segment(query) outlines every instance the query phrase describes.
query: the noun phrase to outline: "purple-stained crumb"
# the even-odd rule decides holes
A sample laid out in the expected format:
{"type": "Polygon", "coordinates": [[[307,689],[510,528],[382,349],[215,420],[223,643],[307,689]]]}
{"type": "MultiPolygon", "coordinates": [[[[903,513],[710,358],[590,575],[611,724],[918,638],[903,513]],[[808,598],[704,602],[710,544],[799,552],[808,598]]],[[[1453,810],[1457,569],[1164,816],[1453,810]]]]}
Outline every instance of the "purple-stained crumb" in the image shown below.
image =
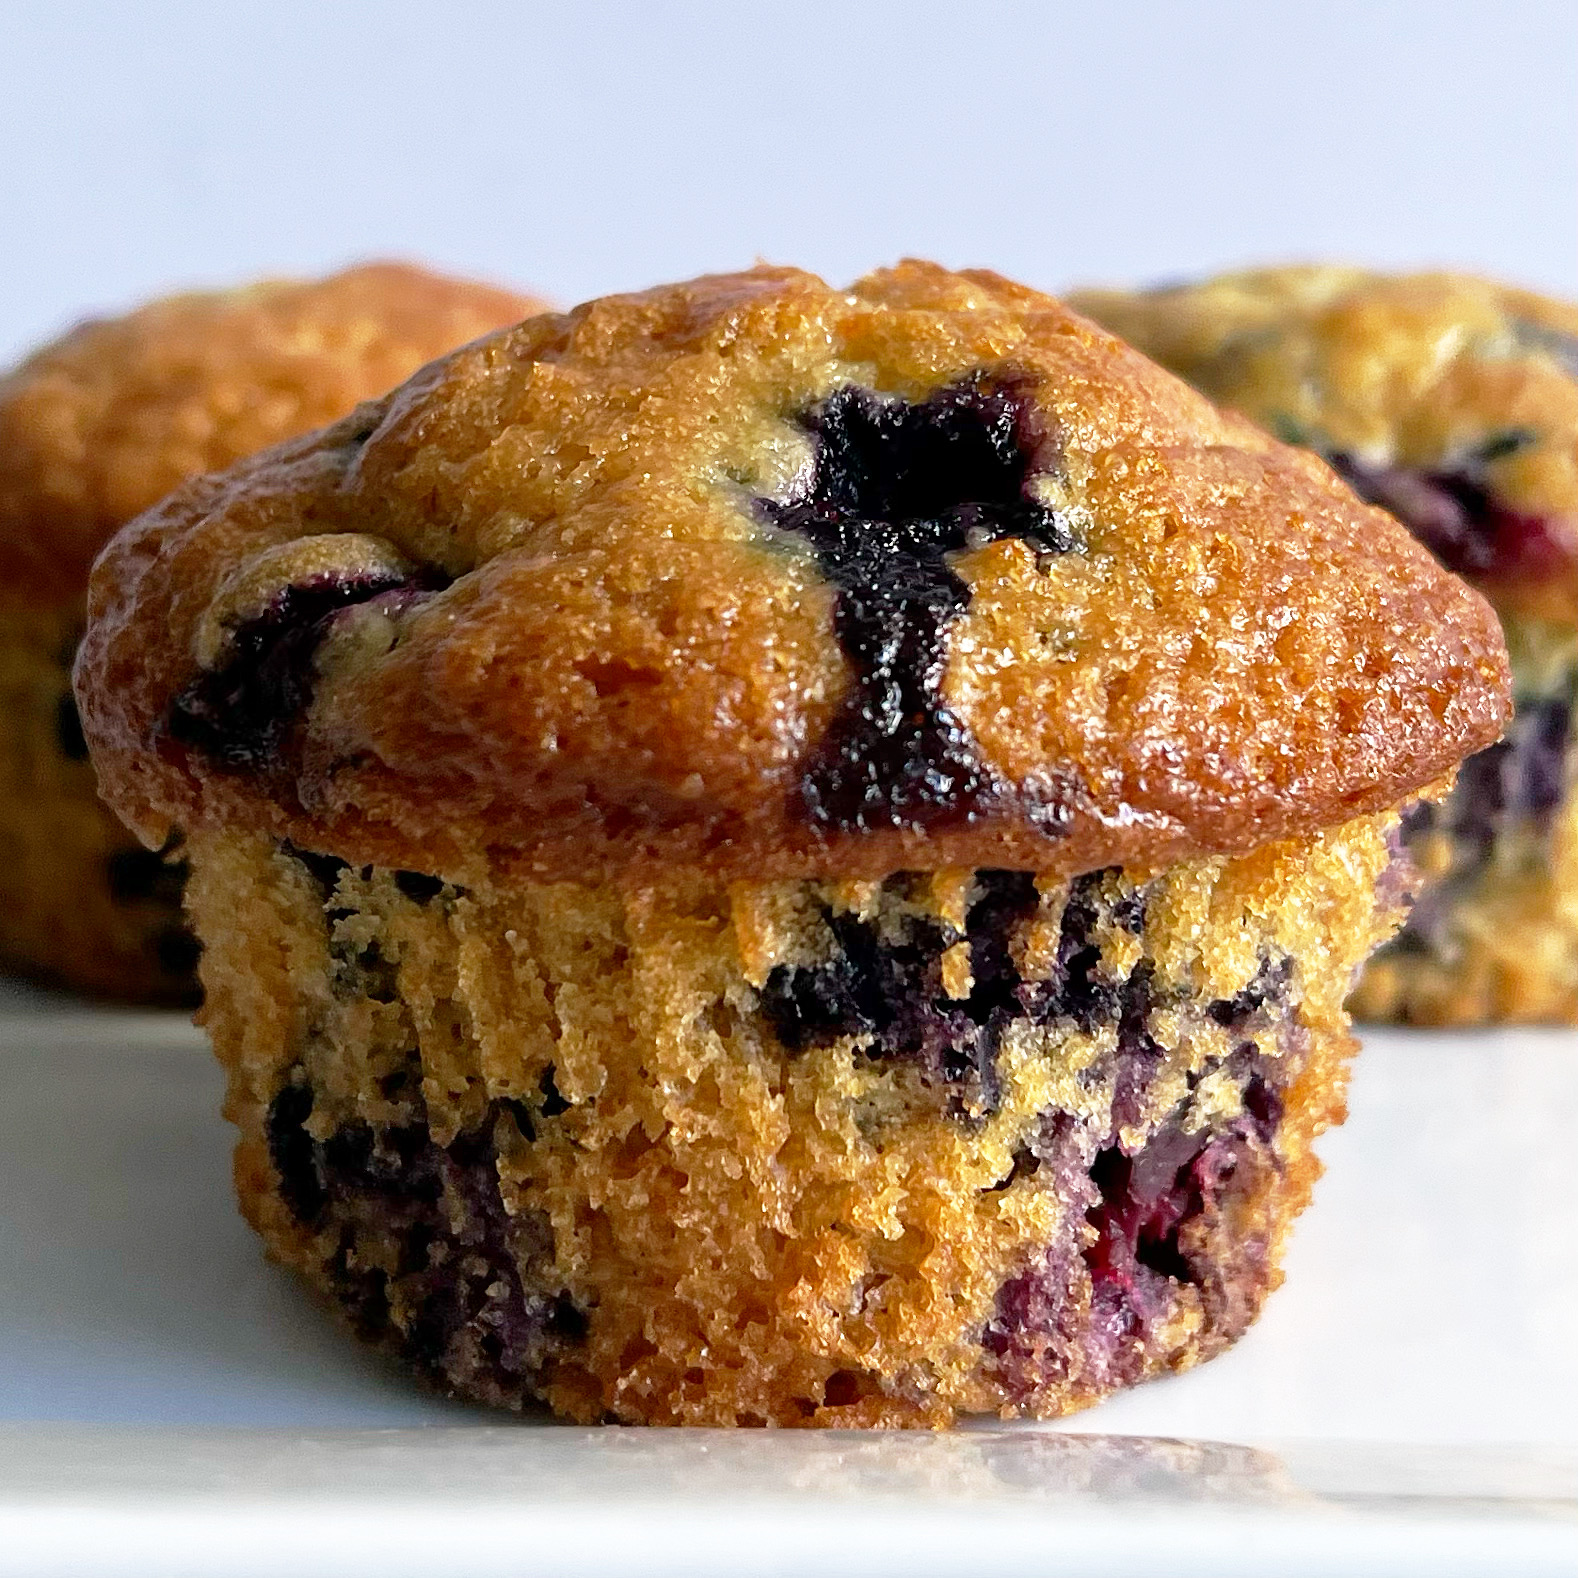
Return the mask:
{"type": "Polygon", "coordinates": [[[281,1198],[298,1222],[324,1244],[325,1264],[338,1296],[361,1335],[396,1353],[436,1384],[503,1402],[516,1402],[531,1389],[548,1357],[585,1338],[588,1318],[565,1291],[527,1290],[521,1270],[543,1270],[552,1263],[552,1231],[541,1212],[507,1213],[499,1191],[495,1137],[498,1125],[514,1126],[527,1141],[536,1134],[531,1116],[520,1102],[494,1103],[482,1124],[441,1147],[432,1139],[420,1104],[420,1075],[404,1082],[410,1111],[403,1122],[377,1128],[358,1121],[342,1125],[320,1142],[305,1127],[314,1107],[314,1094],[298,1067],[273,1097],[265,1130],[281,1198]],[[396,1264],[379,1263],[380,1246],[398,1245],[396,1264]]]}
{"type": "MultiPolygon", "coordinates": [[[[966,999],[948,998],[942,983],[942,954],[962,937],[931,919],[906,916],[896,937],[850,914],[822,910],[835,951],[817,964],[775,967],[759,994],[761,1009],[781,1044],[791,1053],[846,1037],[864,1037],[861,1055],[872,1061],[902,1060],[918,1066],[926,1082],[951,1089],[957,1108],[979,1115],[994,1110],[1000,1092],[996,1058],[1005,1028],[1017,1019],[1040,1025],[1066,1020],[1086,1033],[1126,1019],[1141,1026],[1150,1005],[1150,967],[1143,965],[1121,981],[1103,969],[1097,929],[1104,922],[1137,934],[1144,925],[1144,896],[1130,891],[1108,898],[1105,871],[1076,878],[1064,903],[1055,967],[1046,980],[1025,982],[1009,951],[1013,932],[1038,906],[1034,879],[1029,873],[987,870],[977,874],[978,894],[969,909],[962,938],[970,948],[972,988],[966,999]]],[[[1125,1071],[1123,1100],[1142,1100],[1149,1070],[1138,1065],[1125,1071]]],[[[1155,1065],[1161,1052],[1136,1030],[1136,1057],[1155,1065]]]]}
{"type": "Polygon", "coordinates": [[[862,1055],[873,1061],[899,1060],[916,1064],[927,1081],[946,1088],[976,1114],[994,1108],[999,1094],[996,1058],[1004,1026],[1024,1015],[1023,982],[1008,950],[1013,928],[1035,910],[1038,901],[1033,877],[1027,873],[987,870],[978,874],[978,893],[968,912],[963,936],[971,948],[972,989],[964,1000],[947,997],[942,984],[942,955],[960,936],[935,921],[915,916],[906,919],[901,939],[882,938],[873,926],[848,913],[822,915],[836,943],[832,957],[816,965],[775,967],[760,993],[761,1009],[781,1044],[792,1053],[848,1036],[866,1037],[862,1055]]]}
{"type": "Polygon", "coordinates": [[[1131,1151],[1120,1136],[1142,1130],[1164,1054],[1146,1027],[1157,1002],[1153,967],[1145,959],[1121,978],[1104,966],[1098,939],[1103,926],[1144,929],[1144,893],[1119,890],[1104,871],[1075,880],[1064,905],[1055,964],[1045,981],[1023,981],[1010,949],[1015,928],[1037,908],[1033,880],[1023,873],[986,872],[965,921],[975,986],[962,1003],[941,991],[941,954],[958,936],[934,922],[911,918],[896,938],[848,915],[824,914],[837,951],[820,965],[776,968],[761,993],[761,1011],[791,1054],[845,1036],[862,1037],[864,1058],[907,1061],[949,1096],[949,1111],[964,1122],[996,1109],[1002,1095],[996,1057],[1006,1028],[1016,1020],[1117,1035],[1084,1077],[1112,1090],[1107,1128],[1098,1133],[1066,1111],[1049,1112],[996,1190],[1046,1169],[1074,1224],[1088,1219],[1093,1241],[1081,1249],[1073,1233],[1045,1247],[1033,1267],[1006,1284],[982,1340],[1020,1394],[1079,1375],[1100,1386],[1126,1384],[1141,1372],[1187,1284],[1197,1290],[1213,1345],[1228,1342],[1246,1326],[1268,1284],[1271,1249],[1263,1235],[1218,1226],[1234,1199],[1251,1196],[1278,1162],[1273,1144],[1287,1085],[1302,1066],[1305,1039],[1292,1020],[1293,971],[1286,957],[1266,958],[1251,983],[1234,996],[1199,1005],[1203,1018],[1234,1036],[1233,1051],[1205,1072],[1223,1072],[1240,1093],[1240,1114],[1228,1123],[1187,1130],[1182,1101],[1131,1151]],[[1076,1283],[1090,1287],[1088,1319],[1073,1294],[1076,1283]]]}
{"type": "Polygon", "coordinates": [[[1238,1030],[1271,1002],[1285,1002],[1291,986],[1292,961],[1285,957],[1263,961],[1254,979],[1232,998],[1215,1001],[1208,1006],[1207,1013],[1223,1029],[1238,1030]]]}
{"type": "Polygon", "coordinates": [[[273,766],[295,722],[310,701],[316,678],[315,658],[335,616],[344,609],[394,595],[391,610],[443,585],[435,574],[406,577],[386,572],[370,572],[347,576],[326,574],[283,588],[263,612],[237,626],[232,633],[230,655],[222,667],[201,673],[173,699],[165,723],[170,738],[200,751],[219,764],[236,770],[261,771],[273,766]]]}
{"type": "Polygon", "coordinates": [[[981,1343],[998,1361],[998,1374],[1016,1398],[1077,1379],[1081,1388],[1097,1392],[1134,1382],[1159,1357],[1183,1287],[1195,1288],[1205,1320],[1204,1347],[1211,1352],[1237,1337],[1250,1321],[1269,1283],[1272,1250],[1264,1229],[1230,1221],[1235,1202],[1253,1198],[1281,1165],[1275,1145],[1287,1087],[1302,1068],[1306,1041],[1291,1020],[1291,970],[1281,961],[1266,961],[1250,989],[1206,1007],[1209,1018],[1245,1037],[1217,1068],[1241,1093],[1237,1116],[1188,1129],[1182,1101],[1130,1149],[1121,1136],[1139,1123],[1139,1105],[1123,1099],[1124,1086],[1155,1064],[1138,1024],[1126,1014],[1115,1047],[1087,1076],[1112,1080],[1115,1092],[1111,1122],[1104,1134],[1064,1113],[1049,1114],[1015,1162],[1011,1179],[1034,1173],[1066,1203],[1070,1223],[1088,1223],[1088,1242],[1071,1232],[1046,1246],[1028,1269],[1003,1285],[981,1343]],[[1079,1294],[1088,1286],[1088,1308],[1079,1294]]]}
{"type": "Polygon", "coordinates": [[[1334,469],[1365,501],[1390,511],[1447,569],[1464,576],[1544,577],[1562,566],[1568,558],[1549,519],[1514,509],[1499,500],[1488,483],[1483,452],[1457,465],[1433,469],[1369,461],[1348,452],[1332,451],[1325,456],[1334,469]]]}
{"type": "MultiPolygon", "coordinates": [[[[949,565],[947,555],[1007,537],[1023,538],[1048,554],[1070,551],[1074,542],[1065,523],[1028,491],[1047,444],[1036,427],[1034,404],[1016,381],[976,375],[916,403],[852,386],[840,389],[802,418],[815,443],[815,470],[808,487],[789,501],[758,499],[758,509],[772,524],[808,539],[838,593],[834,628],[855,672],[853,689],[805,767],[797,793],[800,812],[815,826],[844,831],[890,826],[920,828],[971,818],[993,809],[1007,791],[983,762],[971,732],[941,698],[946,626],[968,605],[968,588],[949,565]]],[[[1058,825],[1059,806],[1037,807],[1048,827],[1058,825]]]]}
{"type": "MultiPolygon", "coordinates": [[[[899,1059],[917,1065],[929,1083],[952,1088],[970,1112],[993,1111],[997,1098],[997,1053],[1006,1027],[1017,1018],[1041,1025],[1067,1020],[1088,1034],[1103,1024],[1142,1023],[1150,1006],[1150,969],[1143,965],[1119,981],[1103,969],[1096,933],[1103,921],[1137,935],[1144,926],[1144,896],[1130,892],[1106,899],[1106,872],[1076,878],[1065,901],[1054,969],[1045,981],[1025,982],[1010,952],[1011,935],[1038,905],[1034,877],[1024,871],[983,871],[977,874],[978,892],[964,923],[963,941],[969,943],[972,984],[967,998],[948,997],[942,986],[942,954],[962,937],[930,919],[907,916],[897,940],[852,915],[821,912],[836,949],[822,963],[775,967],[761,990],[761,1010],[782,1046],[793,1053],[845,1037],[864,1037],[862,1056],[875,1061],[899,1059]]],[[[1144,1095],[1144,1071],[1135,1068],[1124,1078],[1133,1101],[1144,1095]]],[[[1161,1053],[1136,1030],[1135,1046],[1155,1063],[1161,1053]]]]}
{"type": "MultiPolygon", "coordinates": [[[[1276,1143],[1287,1089],[1303,1068],[1310,1042],[1296,1022],[1292,964],[1281,956],[1265,958],[1251,983],[1231,997],[1192,1003],[1162,997],[1147,959],[1122,974],[1103,961],[1099,938],[1117,928],[1143,936],[1146,895],[1099,871],[1072,882],[1048,979],[1026,982],[1014,958],[1016,936],[1041,905],[1033,876],[1020,871],[981,871],[962,932],[925,916],[886,917],[881,929],[848,914],[823,913],[835,950],[822,964],[775,969],[760,995],[760,1012],[791,1057],[845,1035],[861,1037],[865,1058],[908,1062],[942,1092],[954,1121],[971,1126],[1001,1100],[997,1053],[1005,1030],[1018,1020],[1090,1034],[1101,1049],[1078,1076],[1098,1096],[1089,1112],[1048,1109],[993,1189],[1051,1188],[1065,1205],[1064,1228],[1002,1286],[979,1340],[1009,1398],[1022,1401],[1068,1383],[1091,1395],[1133,1381],[1167,1358],[1184,1302],[1201,1313],[1200,1352],[1221,1348],[1247,1326],[1270,1284],[1272,1251],[1264,1215],[1248,1209],[1282,1169],[1276,1143]],[[1227,1034],[1227,1050],[1193,1073],[1171,1109],[1156,1115],[1153,1088],[1165,1056],[1147,1029],[1153,1008],[1181,1009],[1227,1034]],[[941,986],[941,954],[964,940],[971,951],[972,991],[963,1001],[946,998],[941,986]],[[1239,1096],[1197,1115],[1188,1095],[1207,1075],[1239,1096]]],[[[292,1069],[272,1100],[265,1131],[282,1201],[318,1244],[326,1274],[356,1326],[440,1384],[502,1402],[534,1391],[548,1364],[586,1337],[589,1317],[552,1279],[552,1232],[540,1214],[508,1215],[498,1191],[498,1147],[536,1144],[570,1106],[547,1068],[532,1093],[491,1102],[481,1123],[440,1147],[427,1127],[419,1063],[383,1075],[379,1092],[398,1112],[386,1126],[346,1122],[320,1141],[308,1131],[316,1102],[303,1068],[292,1069]]],[[[312,875],[331,920],[345,866],[331,857],[289,850],[312,875]]],[[[358,969],[361,991],[374,984],[366,949],[334,965],[337,991],[353,989],[341,969],[358,969]]]]}

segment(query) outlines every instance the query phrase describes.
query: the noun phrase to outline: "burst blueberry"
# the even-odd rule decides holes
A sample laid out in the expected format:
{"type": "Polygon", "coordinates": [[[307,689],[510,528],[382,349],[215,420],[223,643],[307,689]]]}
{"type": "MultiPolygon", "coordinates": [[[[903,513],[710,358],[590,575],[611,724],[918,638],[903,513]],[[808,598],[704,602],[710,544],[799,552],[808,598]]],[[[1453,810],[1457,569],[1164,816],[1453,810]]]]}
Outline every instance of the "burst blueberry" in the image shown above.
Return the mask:
{"type": "Polygon", "coordinates": [[[983,374],[948,386],[919,403],[851,386],[839,390],[803,418],[815,446],[815,469],[808,488],[788,501],[757,500],[771,522],[808,540],[837,591],[835,630],[855,672],[852,690],[804,769],[797,794],[802,813],[815,825],[845,831],[876,826],[928,827],[982,813],[1010,792],[982,759],[968,728],[941,695],[947,627],[968,605],[969,591],[948,556],[1007,537],[1021,538],[1045,553],[1065,553],[1075,545],[1066,524],[1034,495],[1033,484],[1050,448],[1026,391],[1013,376],[983,374]]]}

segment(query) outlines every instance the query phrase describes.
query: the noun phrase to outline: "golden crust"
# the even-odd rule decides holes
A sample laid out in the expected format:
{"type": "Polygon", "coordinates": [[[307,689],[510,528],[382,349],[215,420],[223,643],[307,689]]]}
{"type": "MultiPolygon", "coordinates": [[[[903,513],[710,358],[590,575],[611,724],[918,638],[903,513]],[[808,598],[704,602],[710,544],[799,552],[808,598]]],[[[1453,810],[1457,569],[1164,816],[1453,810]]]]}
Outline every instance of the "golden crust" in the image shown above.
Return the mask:
{"type": "Polygon", "coordinates": [[[120,535],[97,566],[78,688],[106,795],[147,839],[179,826],[246,825],[354,859],[475,880],[481,870],[583,880],[680,862],[760,877],[983,865],[1066,872],[1244,850],[1394,804],[1497,736],[1507,709],[1506,657],[1492,613],[1381,512],[1361,506],[1320,465],[1205,401],[1057,302],[995,277],[909,262],[840,292],[799,271],[767,268],[603,300],[497,334],[443,359],[356,419],[187,487],[120,535]],[[1023,539],[1000,540],[953,556],[969,605],[948,629],[941,693],[1008,794],[975,816],[832,831],[811,827],[791,806],[806,761],[853,683],[834,625],[835,591],[802,541],[765,523],[753,498],[787,496],[810,456],[801,414],[847,384],[918,400],[984,370],[1027,388],[1053,460],[1042,483],[1076,536],[1075,552],[1038,556],[1023,539]],[[318,655],[315,698],[268,772],[236,772],[175,741],[165,727],[172,701],[197,679],[200,633],[229,617],[260,553],[275,553],[285,585],[294,542],[315,575],[338,552],[350,574],[392,551],[450,584],[405,610],[343,620],[318,655]]]}
{"type": "Polygon", "coordinates": [[[1385,275],[1347,267],[1303,265],[1231,273],[1195,284],[1142,292],[1092,290],[1073,293],[1071,303],[1216,400],[1286,437],[1377,461],[1425,468],[1454,461],[1497,435],[1518,433],[1523,441],[1481,464],[1485,478],[1506,506],[1547,522],[1549,561],[1541,573],[1469,575],[1504,615],[1578,622],[1578,306],[1477,277],[1448,273],[1385,275]]]}
{"type": "Polygon", "coordinates": [[[123,317],[84,323],[26,360],[0,382],[0,595],[68,602],[80,600],[93,558],[114,531],[193,475],[222,468],[247,455],[340,418],[361,401],[384,393],[430,359],[479,335],[542,310],[542,304],[526,296],[396,263],[373,263],[313,281],[272,281],[223,292],[183,294],[154,302],[123,317]]]}

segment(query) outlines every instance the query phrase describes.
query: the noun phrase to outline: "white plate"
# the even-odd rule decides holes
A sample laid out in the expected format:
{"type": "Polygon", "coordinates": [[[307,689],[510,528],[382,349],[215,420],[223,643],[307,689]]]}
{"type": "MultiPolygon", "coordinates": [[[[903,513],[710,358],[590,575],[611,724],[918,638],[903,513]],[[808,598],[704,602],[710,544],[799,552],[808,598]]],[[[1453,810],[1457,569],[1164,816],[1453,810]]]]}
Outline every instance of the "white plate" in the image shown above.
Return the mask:
{"type": "Polygon", "coordinates": [[[0,1000],[0,1574],[400,1575],[549,1573],[834,1574],[1026,1573],[1307,1574],[1578,1573],[1578,1037],[1567,1033],[1372,1034],[1355,1070],[1350,1123],[1321,1144],[1329,1170],[1287,1256],[1287,1284],[1237,1348],[1196,1372],[1143,1387],[1055,1428],[975,1428],[949,1436],[592,1430],[507,1421],[425,1396],[348,1341],[259,1250],[232,1210],[219,1078],[197,1034],[175,1017],[94,1012],[15,992],[0,1000]]]}

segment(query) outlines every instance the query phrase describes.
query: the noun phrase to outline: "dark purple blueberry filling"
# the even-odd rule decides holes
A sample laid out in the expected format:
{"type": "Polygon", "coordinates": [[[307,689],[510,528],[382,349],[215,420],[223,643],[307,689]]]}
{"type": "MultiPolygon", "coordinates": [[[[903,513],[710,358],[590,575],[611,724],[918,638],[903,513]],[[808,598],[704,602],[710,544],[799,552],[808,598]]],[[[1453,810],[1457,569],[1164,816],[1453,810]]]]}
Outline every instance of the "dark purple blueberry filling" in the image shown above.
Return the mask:
{"type": "Polygon", "coordinates": [[[62,756],[71,761],[80,762],[88,759],[89,752],[81,724],[80,715],[72,692],[68,690],[59,695],[56,708],[55,729],[57,744],[62,756]]]}
{"type": "Polygon", "coordinates": [[[552,1260],[552,1231],[541,1213],[508,1214],[500,1196],[494,1133],[497,1123],[514,1124],[528,1139],[533,1132],[530,1116],[519,1103],[493,1103],[483,1123],[442,1147],[432,1140],[417,1096],[406,1122],[377,1129],[355,1121],[316,1141],[304,1127],[313,1110],[314,1095],[298,1069],[274,1097],[266,1122],[268,1148],[284,1203],[303,1226],[332,1242],[325,1265],[336,1292],[361,1334],[395,1352],[432,1380],[503,1401],[519,1400],[555,1352],[585,1340],[589,1317],[565,1292],[528,1291],[518,1268],[545,1268],[552,1260]],[[378,1245],[398,1244],[399,1262],[392,1267],[374,1264],[378,1245]]]}
{"type": "Polygon", "coordinates": [[[1062,916],[1056,967],[1050,979],[1030,985],[1021,995],[1028,1011],[1039,1024],[1067,1018],[1088,1034],[1099,1025],[1121,1020],[1127,1004],[1131,1011],[1143,1011],[1143,1005],[1136,1002],[1149,980],[1148,967],[1142,966],[1128,981],[1119,981],[1101,969],[1101,953],[1095,939],[1105,911],[1106,919],[1135,935],[1144,929],[1144,898],[1133,891],[1112,902],[1102,896],[1104,872],[1096,872],[1074,880],[1062,916]]]}
{"type": "Polygon", "coordinates": [[[1137,1275],[1143,1268],[1184,1283],[1195,1280],[1178,1247],[1178,1231],[1194,1203],[1193,1167],[1205,1150],[1199,1137],[1172,1127],[1161,1131],[1131,1158],[1114,1146],[1099,1152],[1089,1172],[1101,1195],[1101,1203],[1087,1212],[1087,1218],[1097,1230],[1097,1242],[1083,1254],[1097,1286],[1110,1282],[1132,1296],[1137,1275]]]}
{"type": "Polygon", "coordinates": [[[1564,554],[1545,518],[1516,511],[1500,503],[1488,485],[1484,468],[1485,451],[1457,466],[1432,469],[1371,462],[1340,450],[1325,455],[1335,471],[1366,501],[1390,511],[1448,570],[1467,576],[1547,575],[1564,563],[1564,554]]]}
{"type": "Polygon", "coordinates": [[[230,657],[221,668],[199,674],[172,702],[166,721],[170,737],[233,769],[259,771],[274,764],[299,714],[309,704],[315,681],[315,657],[334,616],[343,609],[401,589],[416,593],[437,588],[443,582],[434,575],[407,578],[383,572],[343,577],[325,575],[283,589],[265,612],[235,627],[230,657]]]}
{"type": "MultiPolygon", "coordinates": [[[[821,912],[836,946],[831,958],[813,965],[775,967],[759,993],[760,1007],[781,1045],[792,1054],[850,1036],[865,1039],[861,1055],[872,1061],[903,1061],[917,1066],[928,1083],[948,1091],[955,1114],[992,1112],[1001,1096],[997,1057],[1007,1025],[1022,1019],[1039,1026],[1066,1021],[1087,1034],[1116,1024],[1120,1039],[1113,1066],[1115,1123],[1136,1122],[1163,1054],[1144,1028],[1155,1001],[1152,965],[1144,960],[1122,979],[1105,970],[1097,939],[1101,925],[1115,923],[1133,932],[1144,928],[1144,895],[1130,891],[1111,896],[1107,871],[1076,878],[1063,908],[1055,966],[1047,980],[1024,981],[1010,949],[1015,931],[1035,910],[1039,899],[1030,873],[986,870],[978,874],[980,892],[967,913],[964,938],[970,947],[972,990],[965,1000],[948,998],[942,986],[942,954],[961,938],[933,920],[908,916],[896,936],[848,913],[821,912]]],[[[1239,1030],[1288,995],[1292,968],[1282,960],[1264,964],[1255,981],[1235,998],[1209,1004],[1205,1011],[1222,1026],[1239,1030]]]]}
{"type": "Polygon", "coordinates": [[[1091,1171],[1102,1201],[1087,1214],[1098,1238],[1082,1255],[1092,1280],[1092,1304],[1088,1357],[1109,1382],[1126,1383],[1138,1379],[1148,1357],[1147,1344],[1165,1325],[1181,1285],[1200,1288],[1209,1327],[1207,1343],[1213,1349],[1241,1334],[1263,1294],[1269,1263],[1269,1243],[1256,1239],[1191,1244],[1185,1229],[1207,1222],[1218,1207],[1254,1186],[1264,1168],[1278,1166],[1261,1122],[1249,1114],[1209,1138],[1168,1125],[1131,1158],[1114,1149],[1100,1153],[1091,1171]]]}
{"type": "Polygon", "coordinates": [[[1465,761],[1452,794],[1443,808],[1425,807],[1426,816],[1415,822],[1432,819],[1479,860],[1487,859],[1497,840],[1515,823],[1528,823],[1543,833],[1549,831],[1554,813],[1565,799],[1572,710],[1570,698],[1561,696],[1521,703],[1503,739],[1465,761]]]}
{"type": "MultiPolygon", "coordinates": [[[[1104,1137],[1094,1134],[1066,1114],[1051,1114],[1026,1150],[1016,1157],[1009,1181],[1048,1169],[1059,1195],[1091,1225],[1095,1239],[1078,1252],[1070,1240],[1050,1244],[1036,1264],[1004,1285],[981,1341],[1003,1364],[1002,1374],[1014,1390],[1024,1392],[1080,1374],[1097,1388],[1131,1383],[1145,1371],[1151,1340],[1164,1332],[1182,1286],[1197,1287],[1207,1320],[1206,1344],[1213,1350],[1238,1335],[1252,1318],[1269,1276],[1270,1243],[1223,1220],[1236,1198],[1247,1198],[1279,1164],[1273,1142],[1283,1114],[1283,1092],[1303,1062],[1295,1055],[1272,1059],[1247,1039],[1223,1064],[1240,1087],[1243,1111],[1228,1122],[1197,1131],[1185,1129],[1181,1106],[1132,1151],[1124,1150],[1118,1131],[1135,1120],[1115,1098],[1112,1128],[1104,1137]],[[1080,1269],[1090,1280],[1090,1316],[1082,1323],[1073,1294],[1080,1269]]],[[[1258,1022],[1260,1036],[1274,1035],[1288,1011],[1289,971],[1275,966],[1261,970],[1265,995],[1247,1017],[1258,1022]]],[[[1118,1089],[1150,1060],[1126,1023],[1107,1073],[1118,1089]]],[[[1242,994],[1207,1010],[1219,1023],[1237,1017],[1242,994]]]]}
{"type": "MultiPolygon", "coordinates": [[[[807,490],[787,502],[759,498],[757,507],[772,524],[807,538],[838,594],[834,627],[855,671],[855,684],[803,772],[797,795],[800,811],[816,826],[843,831],[882,826],[923,828],[983,814],[1000,801],[1005,788],[983,764],[970,731],[941,699],[946,627],[968,604],[968,588],[948,564],[947,555],[1006,537],[1023,538],[1049,554],[1070,551],[1074,541],[1065,523],[1026,491],[1046,445],[1029,398],[1014,382],[976,375],[916,403],[852,386],[840,389],[802,419],[816,445],[815,471],[807,490]]],[[[1041,817],[1055,825],[1060,808],[1045,805],[1041,817]]]]}
{"type": "Polygon", "coordinates": [[[1201,1216],[1206,1202],[1233,1173],[1233,1152],[1251,1138],[1264,1146],[1270,1145],[1283,1112],[1282,1094],[1268,1081],[1269,1066],[1251,1043],[1239,1060],[1251,1065],[1241,1089],[1245,1115],[1220,1133],[1184,1131],[1175,1117],[1130,1156],[1114,1143],[1098,1153],[1089,1171],[1101,1199],[1087,1214],[1097,1233],[1096,1243],[1083,1254],[1097,1286],[1109,1282],[1130,1293],[1144,1270],[1184,1283],[1201,1282],[1178,1238],[1184,1224],[1201,1216]]]}
{"type": "Polygon", "coordinates": [[[911,916],[901,940],[883,939],[872,925],[854,916],[823,911],[837,949],[830,960],[813,966],[776,966],[759,994],[762,1009],[782,1045],[792,1053],[848,1036],[868,1037],[863,1055],[875,1061],[900,1060],[917,1064],[929,1082],[954,1089],[972,1108],[990,1110],[998,1098],[996,1055],[1005,1024],[1024,1015],[1023,982],[1008,949],[1014,928],[1035,910],[1038,900],[1033,878],[1027,872],[989,871],[979,873],[980,892],[966,918],[965,940],[970,944],[973,984],[967,999],[950,999],[942,989],[941,954],[959,939],[934,921],[911,916]]]}
{"type": "Polygon", "coordinates": [[[1292,968],[1291,960],[1284,957],[1263,962],[1252,982],[1232,998],[1215,1001],[1207,1009],[1209,1016],[1224,1029],[1239,1029],[1271,1001],[1286,1002],[1291,982],[1292,968]]]}

